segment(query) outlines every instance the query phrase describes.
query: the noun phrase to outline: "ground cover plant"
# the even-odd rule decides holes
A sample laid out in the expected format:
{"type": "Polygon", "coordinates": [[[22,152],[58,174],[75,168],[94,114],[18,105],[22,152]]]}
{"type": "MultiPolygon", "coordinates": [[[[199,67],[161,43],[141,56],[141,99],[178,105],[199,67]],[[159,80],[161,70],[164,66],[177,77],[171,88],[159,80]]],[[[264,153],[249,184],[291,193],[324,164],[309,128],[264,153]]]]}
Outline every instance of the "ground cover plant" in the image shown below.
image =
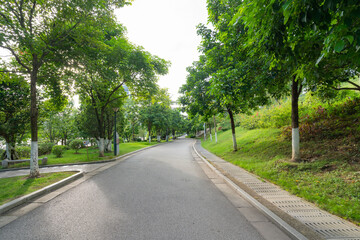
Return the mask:
{"type": "Polygon", "coordinates": [[[0,192],[0,205],[25,195],[29,194],[52,184],[68,177],[76,173],[77,172],[60,172],[56,173],[47,173],[41,174],[40,178],[30,178],[27,176],[23,176],[7,178],[0,178],[1,191],[0,192]]]}
{"type": "MultiPolygon", "coordinates": [[[[330,104],[321,103],[321,108],[318,101],[313,98],[311,105],[304,100],[302,107],[303,111],[300,128],[302,141],[301,148],[302,163],[291,162],[291,129],[287,126],[280,128],[271,127],[267,128],[259,128],[258,123],[250,126],[245,124],[237,129],[237,142],[240,149],[236,152],[232,151],[231,131],[219,132],[218,144],[208,141],[201,143],[204,147],[222,158],[280,186],[290,192],[316,204],[321,208],[360,225],[360,171],[359,116],[359,110],[360,102],[359,98],[348,97],[341,100],[335,101],[330,104]]],[[[264,114],[263,110],[246,117],[273,124],[271,119],[265,120],[258,116],[264,114]]],[[[277,106],[270,106],[268,110],[281,112],[286,106],[277,103],[277,106]]]]}
{"type": "MultiPolygon", "coordinates": [[[[66,164],[92,162],[108,160],[114,158],[113,152],[105,153],[105,157],[99,157],[99,152],[97,147],[89,147],[88,149],[84,148],[79,150],[72,149],[64,151],[62,157],[59,158],[54,154],[43,155],[38,158],[48,157],[47,165],[66,164]]],[[[157,144],[157,142],[150,142],[152,143],[144,142],[132,142],[128,143],[120,143],[120,155],[124,154],[157,144]]],[[[30,166],[28,162],[22,163],[10,165],[9,168],[14,168],[30,166]]]]}

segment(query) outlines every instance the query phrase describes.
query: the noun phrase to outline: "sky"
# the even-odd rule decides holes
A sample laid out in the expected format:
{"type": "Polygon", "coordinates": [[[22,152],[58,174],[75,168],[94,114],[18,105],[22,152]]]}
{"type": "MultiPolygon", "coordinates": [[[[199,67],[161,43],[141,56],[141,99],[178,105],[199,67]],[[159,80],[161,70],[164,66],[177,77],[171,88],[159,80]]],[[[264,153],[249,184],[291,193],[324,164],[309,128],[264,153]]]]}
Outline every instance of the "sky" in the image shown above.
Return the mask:
{"type": "Polygon", "coordinates": [[[176,101],[179,96],[178,92],[180,87],[185,83],[187,74],[186,67],[191,66],[193,62],[198,60],[199,54],[197,50],[200,43],[201,39],[196,33],[196,26],[200,23],[207,24],[207,17],[206,0],[134,0],[131,6],[126,6],[115,11],[118,21],[124,25],[127,29],[127,34],[129,41],[137,45],[143,46],[145,50],[152,54],[171,62],[171,66],[169,72],[166,76],[160,76],[158,84],[163,88],[167,88],[173,101],[176,101]]]}

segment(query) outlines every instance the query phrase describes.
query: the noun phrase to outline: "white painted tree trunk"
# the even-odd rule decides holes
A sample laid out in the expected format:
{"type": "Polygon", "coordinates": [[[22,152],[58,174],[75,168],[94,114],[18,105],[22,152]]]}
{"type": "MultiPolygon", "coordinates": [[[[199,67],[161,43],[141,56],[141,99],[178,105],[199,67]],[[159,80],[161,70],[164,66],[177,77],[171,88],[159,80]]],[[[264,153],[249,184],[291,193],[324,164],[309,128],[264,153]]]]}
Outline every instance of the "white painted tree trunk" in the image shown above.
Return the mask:
{"type": "Polygon", "coordinates": [[[204,122],[204,141],[206,141],[206,124],[204,122]]]}
{"type": "Polygon", "coordinates": [[[299,128],[292,128],[292,160],[295,161],[299,160],[300,158],[300,139],[299,128]]]}
{"type": "Polygon", "coordinates": [[[237,149],[236,135],[234,134],[232,134],[233,142],[233,148],[234,150],[237,149]]]}
{"type": "Polygon", "coordinates": [[[166,142],[170,141],[169,140],[169,135],[166,135],[166,142]]]}
{"type": "Polygon", "coordinates": [[[217,143],[217,132],[216,119],[215,114],[213,117],[214,125],[215,139],[215,143],[217,143]]]}
{"type": "Polygon", "coordinates": [[[210,141],[212,141],[212,134],[210,132],[210,141]]]}
{"type": "Polygon", "coordinates": [[[161,140],[160,139],[160,135],[157,135],[157,141],[160,142],[161,140]]]}
{"type": "Polygon", "coordinates": [[[6,142],[6,157],[8,160],[12,160],[11,155],[11,148],[10,143],[6,142]]]}
{"type": "Polygon", "coordinates": [[[99,152],[99,156],[103,157],[104,155],[104,138],[100,138],[99,142],[98,143],[99,152]]]}
{"type": "Polygon", "coordinates": [[[105,139],[105,152],[112,152],[112,143],[110,139],[105,139]]]}
{"type": "Polygon", "coordinates": [[[40,174],[39,170],[38,157],[38,142],[36,141],[32,141],[31,144],[31,152],[30,169],[30,177],[38,177],[40,174]]]}
{"type": "Polygon", "coordinates": [[[151,136],[149,134],[149,143],[151,143],[151,136]]]}

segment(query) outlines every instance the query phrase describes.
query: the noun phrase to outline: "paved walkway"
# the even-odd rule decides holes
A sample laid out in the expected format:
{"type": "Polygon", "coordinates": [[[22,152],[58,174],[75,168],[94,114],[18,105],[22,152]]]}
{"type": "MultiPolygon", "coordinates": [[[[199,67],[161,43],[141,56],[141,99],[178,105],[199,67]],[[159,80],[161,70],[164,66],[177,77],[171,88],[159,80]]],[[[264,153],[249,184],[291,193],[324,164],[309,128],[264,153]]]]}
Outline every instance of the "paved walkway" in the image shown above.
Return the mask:
{"type": "Polygon", "coordinates": [[[221,172],[236,183],[239,187],[248,192],[281,217],[286,219],[289,224],[294,225],[298,222],[310,228],[325,239],[334,239],[360,240],[360,228],[351,223],[320,209],[314,205],[283,190],[274,184],[261,180],[256,176],[239,167],[232,164],[222,159],[202,148],[199,141],[196,142],[195,147],[199,153],[216,167],[221,172]]]}

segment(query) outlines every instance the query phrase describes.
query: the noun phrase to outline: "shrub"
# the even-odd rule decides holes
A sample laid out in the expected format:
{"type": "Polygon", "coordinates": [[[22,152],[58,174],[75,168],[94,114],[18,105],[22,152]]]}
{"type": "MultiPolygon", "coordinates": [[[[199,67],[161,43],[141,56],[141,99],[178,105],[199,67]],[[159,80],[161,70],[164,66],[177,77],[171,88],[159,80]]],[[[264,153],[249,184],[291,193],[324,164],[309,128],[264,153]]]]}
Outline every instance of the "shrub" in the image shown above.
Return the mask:
{"type": "Polygon", "coordinates": [[[18,146],[17,148],[16,146],[16,151],[18,152],[20,159],[26,158],[30,158],[31,151],[31,147],[27,146],[18,146]]]}
{"type": "Polygon", "coordinates": [[[83,146],[83,141],[79,139],[74,139],[70,144],[71,149],[74,149],[77,154],[78,152],[78,150],[82,148],[84,145],[83,146]]]}
{"type": "Polygon", "coordinates": [[[52,153],[58,158],[62,157],[63,154],[65,150],[64,146],[60,145],[54,145],[52,148],[52,153]]]}
{"type": "Polygon", "coordinates": [[[40,145],[39,143],[38,150],[38,154],[39,156],[44,155],[50,154],[52,151],[52,149],[54,145],[53,143],[41,143],[40,145]]]}

